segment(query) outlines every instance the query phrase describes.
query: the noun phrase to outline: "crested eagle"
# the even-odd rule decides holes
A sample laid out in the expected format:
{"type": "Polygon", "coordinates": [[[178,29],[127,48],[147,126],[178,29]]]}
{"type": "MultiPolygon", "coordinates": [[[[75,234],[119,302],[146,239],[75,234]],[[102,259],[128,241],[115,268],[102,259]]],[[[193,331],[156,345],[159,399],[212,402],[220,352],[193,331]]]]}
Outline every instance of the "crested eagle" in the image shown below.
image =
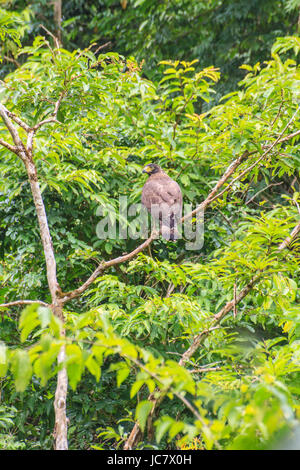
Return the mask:
{"type": "Polygon", "coordinates": [[[150,176],[143,187],[141,200],[142,204],[149,211],[155,222],[158,222],[161,235],[166,239],[171,241],[175,240],[179,237],[177,226],[182,214],[182,195],[180,187],[177,182],[170,178],[157,164],[149,163],[142,171],[150,176]]]}

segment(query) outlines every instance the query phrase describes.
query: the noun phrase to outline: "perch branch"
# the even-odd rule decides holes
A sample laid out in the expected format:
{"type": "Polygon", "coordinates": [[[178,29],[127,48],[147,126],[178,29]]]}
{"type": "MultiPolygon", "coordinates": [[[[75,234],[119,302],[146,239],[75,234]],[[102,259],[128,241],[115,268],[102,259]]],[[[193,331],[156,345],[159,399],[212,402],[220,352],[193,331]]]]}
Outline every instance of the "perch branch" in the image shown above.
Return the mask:
{"type": "MultiPolygon", "coordinates": [[[[97,278],[103,271],[110,267],[130,260],[143,250],[148,247],[155,238],[157,234],[156,232],[152,232],[151,236],[134,250],[130,253],[105,262],[100,263],[99,265],[89,278],[88,277],[87,281],[78,288],[72,291],[62,294],[61,301],[64,303],[78,296],[84,292],[97,278]]],[[[206,207],[210,202],[211,197],[216,194],[218,190],[233,173],[240,164],[249,156],[249,152],[245,151],[243,154],[232,163],[229,166],[222,177],[218,182],[215,187],[211,192],[204,202],[200,204],[201,208],[206,207]]],[[[187,217],[193,215],[191,213],[181,219],[183,222],[187,217]]]]}
{"type": "MultiPolygon", "coordinates": [[[[262,161],[277,144],[292,138],[295,137],[295,132],[284,138],[282,137],[284,133],[294,119],[300,108],[299,106],[281,133],[273,143],[267,147],[267,150],[260,156],[261,157],[244,170],[235,178],[220,192],[218,192],[219,190],[233,174],[240,165],[252,155],[256,153],[256,151],[250,152],[247,150],[230,164],[222,176],[218,181],[213,189],[206,198],[195,210],[184,216],[181,220],[182,221],[192,217],[212,203],[230,189],[235,182],[240,179],[248,173],[261,161],[262,161]]],[[[75,290],[62,294],[61,301],[64,303],[82,294],[97,278],[103,271],[110,267],[130,260],[149,246],[155,237],[152,233],[149,238],[134,250],[130,253],[102,263],[99,265],[85,283],[75,290]]]]}
{"type": "Polygon", "coordinates": [[[100,263],[99,265],[89,278],[88,278],[86,282],[76,289],[67,293],[63,293],[60,301],[64,303],[82,294],[97,278],[102,272],[108,268],[130,260],[135,257],[138,253],[142,252],[154,240],[157,235],[157,231],[153,231],[150,237],[143,243],[134,250],[128,254],[123,255],[114,259],[100,263]]]}

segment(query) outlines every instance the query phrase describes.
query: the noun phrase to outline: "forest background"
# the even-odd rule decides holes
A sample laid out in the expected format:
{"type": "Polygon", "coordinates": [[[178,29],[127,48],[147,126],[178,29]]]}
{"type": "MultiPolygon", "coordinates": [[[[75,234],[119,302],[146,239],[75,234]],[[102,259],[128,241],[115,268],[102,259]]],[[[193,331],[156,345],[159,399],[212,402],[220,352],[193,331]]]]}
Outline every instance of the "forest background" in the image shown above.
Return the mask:
{"type": "Polygon", "coordinates": [[[286,447],[299,449],[300,381],[299,236],[300,230],[300,117],[299,102],[300,0],[153,0],[37,1],[0,1],[0,354],[0,449],[264,449],[286,447]],[[198,214],[204,217],[204,241],[202,249],[189,250],[184,239],[171,243],[150,234],[148,239],[98,238],[99,207],[109,223],[129,229],[137,223],[133,217],[125,219],[120,215],[119,197],[125,195],[130,204],[139,203],[145,178],[141,169],[149,162],[158,163],[182,188],[184,202],[193,206],[194,212],[188,218],[192,227],[198,214]]]}

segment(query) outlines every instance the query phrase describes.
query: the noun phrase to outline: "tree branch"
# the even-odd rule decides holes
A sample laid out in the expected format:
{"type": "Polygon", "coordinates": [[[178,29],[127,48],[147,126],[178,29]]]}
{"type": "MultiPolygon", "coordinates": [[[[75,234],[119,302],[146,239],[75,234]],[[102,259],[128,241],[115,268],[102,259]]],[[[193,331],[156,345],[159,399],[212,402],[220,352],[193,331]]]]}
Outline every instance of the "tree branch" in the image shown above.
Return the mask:
{"type": "MultiPolygon", "coordinates": [[[[195,209],[180,219],[183,221],[196,215],[199,211],[203,210],[230,189],[234,183],[251,171],[254,167],[266,157],[277,144],[292,138],[295,137],[295,133],[289,135],[282,139],[284,133],[296,116],[300,108],[300,105],[286,125],[281,133],[273,143],[267,147],[266,151],[252,164],[244,170],[235,178],[220,192],[218,192],[219,190],[242,163],[251,155],[255,154],[257,151],[250,152],[247,150],[239,157],[232,162],[228,167],[213,189],[202,203],[195,209]]],[[[82,294],[97,278],[103,271],[112,266],[128,261],[149,246],[155,237],[152,233],[149,238],[129,254],[119,257],[109,261],[103,262],[99,265],[86,282],[76,289],[67,293],[63,293],[61,300],[64,303],[82,294]]]]}
{"type": "Polygon", "coordinates": [[[295,228],[294,228],[289,237],[288,237],[280,244],[279,249],[280,251],[284,249],[289,247],[293,240],[297,238],[300,233],[300,221],[295,228]]]}
{"type": "Polygon", "coordinates": [[[21,127],[27,132],[29,132],[30,128],[30,126],[29,126],[17,116],[12,112],[10,111],[6,108],[6,112],[9,117],[17,124],[21,127]]]}
{"type": "MultiPolygon", "coordinates": [[[[72,299],[77,297],[83,293],[97,278],[102,272],[112,266],[129,261],[146,248],[150,245],[157,235],[157,232],[154,231],[149,238],[130,253],[102,263],[98,266],[92,274],[87,280],[87,281],[78,288],[72,291],[66,293],[62,293],[61,301],[64,303],[72,299]]],[[[243,154],[232,163],[229,166],[222,177],[218,182],[215,187],[203,203],[198,207],[205,208],[211,201],[212,196],[215,195],[218,190],[233,173],[240,164],[249,156],[249,152],[245,151],[243,154]]],[[[181,219],[183,221],[194,213],[191,213],[181,219]]],[[[198,213],[199,208],[195,209],[198,213]]]]}
{"type": "MultiPolygon", "coordinates": [[[[87,280],[87,281],[78,288],[72,291],[66,293],[62,293],[61,301],[64,303],[72,299],[77,297],[83,293],[97,278],[103,271],[110,267],[130,260],[150,245],[157,235],[157,232],[152,232],[151,236],[134,250],[130,253],[105,262],[101,263],[87,280]]],[[[231,163],[221,178],[217,183],[214,188],[204,202],[200,204],[201,209],[206,207],[211,201],[212,196],[216,194],[218,190],[227,180],[234,172],[239,165],[246,159],[247,159],[250,154],[247,150],[233,162],[231,163]]],[[[187,217],[192,216],[195,211],[194,211],[189,214],[181,219],[183,222],[187,217]]],[[[199,207],[196,211],[200,210],[199,207]]]]}
{"type": "Polygon", "coordinates": [[[299,135],[300,135],[300,130],[299,130],[295,131],[295,132],[288,135],[280,139],[279,139],[278,143],[286,142],[286,141],[290,140],[299,135]]]}
{"type": "Polygon", "coordinates": [[[225,183],[240,165],[251,155],[256,153],[256,151],[251,152],[251,153],[246,150],[243,154],[231,163],[223,175],[219,180],[213,189],[209,194],[205,200],[194,210],[189,213],[182,218],[182,221],[192,217],[202,210],[205,210],[207,206],[211,204],[214,200],[218,199],[221,195],[229,189],[231,185],[229,185],[219,194],[218,191],[225,183]]]}
{"type": "Polygon", "coordinates": [[[17,151],[17,147],[13,146],[2,139],[0,139],[0,145],[4,146],[5,147],[9,150],[17,155],[18,155],[17,151]]]}
{"type": "Polygon", "coordinates": [[[245,205],[247,205],[251,203],[257,196],[268,189],[269,189],[274,186],[282,185],[283,183],[284,182],[281,182],[277,183],[272,183],[268,185],[253,195],[249,200],[245,202],[245,205]]]}
{"type": "Polygon", "coordinates": [[[149,238],[143,243],[134,250],[128,254],[123,255],[114,259],[107,261],[101,263],[87,280],[87,281],[78,288],[74,290],[67,293],[62,293],[61,298],[61,302],[64,303],[82,294],[97,278],[103,271],[111,267],[130,260],[136,256],[136,255],[144,250],[154,240],[158,233],[154,230],[149,238]]]}
{"type": "MultiPolygon", "coordinates": [[[[226,304],[218,313],[214,315],[214,321],[211,327],[215,327],[221,320],[223,318],[251,291],[253,287],[258,281],[261,277],[261,272],[255,274],[249,282],[241,291],[237,296],[236,294],[236,299],[234,299],[226,303],[226,304]]],[[[183,366],[191,357],[198,348],[207,335],[213,330],[210,328],[206,330],[195,336],[193,341],[191,345],[188,349],[182,356],[179,362],[179,365],[183,366]]]]}
{"type": "Polygon", "coordinates": [[[37,303],[42,306],[46,307],[50,307],[50,305],[45,302],[38,300],[16,300],[18,301],[7,302],[9,303],[0,304],[0,308],[5,308],[15,306],[28,305],[37,303]]]}
{"type": "Polygon", "coordinates": [[[51,294],[52,302],[54,302],[57,298],[57,294],[60,290],[57,280],[56,271],[56,264],[52,241],[48,223],[47,216],[40,188],[35,165],[31,157],[25,161],[25,165],[30,185],[39,225],[41,239],[43,246],[46,265],[47,276],[49,288],[51,294]]]}
{"type": "Polygon", "coordinates": [[[14,58],[12,58],[6,55],[4,55],[4,59],[9,62],[14,64],[15,65],[19,68],[22,65],[14,58]]]}
{"type": "MultiPolygon", "coordinates": [[[[264,159],[278,143],[281,143],[295,137],[295,133],[291,134],[285,138],[282,137],[284,133],[296,116],[299,111],[300,107],[299,105],[298,107],[286,125],[281,133],[273,143],[267,147],[266,151],[252,164],[244,170],[243,169],[242,173],[235,178],[219,193],[217,193],[218,189],[225,183],[228,178],[234,171],[242,162],[245,158],[242,157],[244,156],[247,158],[250,154],[246,151],[241,157],[233,162],[233,170],[230,165],[227,170],[219,181],[214,189],[210,194],[207,199],[203,202],[193,211],[182,219],[185,220],[195,215],[200,211],[205,209],[208,204],[210,204],[221,196],[230,189],[236,181],[240,180],[244,176],[248,173],[264,159]],[[238,160],[243,159],[240,161],[238,160]]],[[[252,154],[257,152],[252,152],[252,154]]]]}
{"type": "MultiPolygon", "coordinates": [[[[255,284],[261,279],[263,272],[261,271],[256,273],[249,282],[234,299],[228,302],[218,313],[214,315],[214,321],[210,328],[203,331],[199,334],[195,336],[191,345],[182,356],[179,362],[179,366],[184,366],[190,359],[199,347],[205,338],[211,331],[215,330],[219,322],[250,292],[255,284]]],[[[123,447],[124,450],[130,450],[138,444],[142,437],[142,433],[138,424],[138,422],[136,422],[130,434],[123,447]]],[[[289,246],[292,242],[300,233],[300,221],[288,237],[278,246],[278,251],[281,251],[289,246]]],[[[153,404],[149,417],[150,421],[153,417],[156,409],[165,396],[161,395],[157,398],[155,398],[155,394],[151,393],[148,398],[153,404]]],[[[149,421],[147,426],[151,428],[149,421]]]]}
{"type": "MultiPolygon", "coordinates": [[[[17,130],[11,120],[9,116],[9,112],[6,108],[5,106],[0,103],[0,115],[2,118],[4,122],[12,137],[16,147],[16,152],[19,157],[25,162],[27,158],[27,153],[22,141],[21,140],[17,130]]],[[[13,151],[11,148],[9,149],[13,151]]]]}
{"type": "Polygon", "coordinates": [[[43,120],[36,124],[36,125],[29,129],[28,133],[27,146],[27,150],[32,153],[33,144],[33,140],[36,133],[39,128],[46,124],[51,123],[59,123],[59,121],[57,121],[57,116],[60,105],[63,99],[67,93],[67,90],[63,90],[60,94],[59,99],[55,102],[54,106],[54,110],[52,114],[51,115],[52,117],[43,120]]]}

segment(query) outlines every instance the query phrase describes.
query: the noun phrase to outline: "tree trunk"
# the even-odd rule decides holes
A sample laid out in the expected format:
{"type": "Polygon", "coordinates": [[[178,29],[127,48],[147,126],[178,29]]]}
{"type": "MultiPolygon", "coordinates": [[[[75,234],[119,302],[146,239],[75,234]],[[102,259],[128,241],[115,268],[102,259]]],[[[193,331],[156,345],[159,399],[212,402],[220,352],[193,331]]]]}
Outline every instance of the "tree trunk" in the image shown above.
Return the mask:
{"type": "MultiPolygon", "coordinates": [[[[68,380],[66,368],[63,364],[65,363],[66,355],[65,346],[62,346],[57,358],[58,366],[57,384],[54,403],[55,417],[55,426],[54,430],[55,444],[55,450],[68,450],[67,429],[68,431],[68,421],[66,413],[66,402],[67,396],[68,380]]],[[[62,303],[58,302],[52,309],[54,314],[63,321],[62,303]]],[[[65,329],[60,333],[65,337],[65,329]]]]}
{"type": "MultiPolygon", "coordinates": [[[[30,184],[37,215],[44,252],[46,262],[48,283],[52,301],[52,311],[61,321],[64,325],[63,309],[63,304],[59,298],[61,290],[58,284],[56,272],[56,264],[53,247],[44,204],[42,197],[38,180],[36,168],[30,153],[25,161],[25,164],[30,184]]],[[[68,425],[66,413],[66,406],[68,381],[66,368],[63,364],[65,361],[65,345],[60,350],[58,357],[58,367],[57,384],[54,403],[55,417],[55,426],[54,433],[56,450],[68,450],[67,431],[68,425]]],[[[65,336],[64,328],[61,332],[62,336],[65,336]]]]}
{"type": "Polygon", "coordinates": [[[43,246],[47,270],[47,278],[53,304],[55,304],[56,299],[60,289],[58,285],[56,274],[56,263],[54,255],[52,241],[50,233],[44,204],[41,193],[40,186],[38,180],[36,168],[31,155],[25,160],[25,164],[29,181],[34,202],[40,230],[40,234],[43,246]]]}
{"type": "Polygon", "coordinates": [[[54,18],[55,30],[55,34],[58,40],[60,45],[62,44],[61,23],[62,19],[62,0],[54,0],[54,18]]]}

